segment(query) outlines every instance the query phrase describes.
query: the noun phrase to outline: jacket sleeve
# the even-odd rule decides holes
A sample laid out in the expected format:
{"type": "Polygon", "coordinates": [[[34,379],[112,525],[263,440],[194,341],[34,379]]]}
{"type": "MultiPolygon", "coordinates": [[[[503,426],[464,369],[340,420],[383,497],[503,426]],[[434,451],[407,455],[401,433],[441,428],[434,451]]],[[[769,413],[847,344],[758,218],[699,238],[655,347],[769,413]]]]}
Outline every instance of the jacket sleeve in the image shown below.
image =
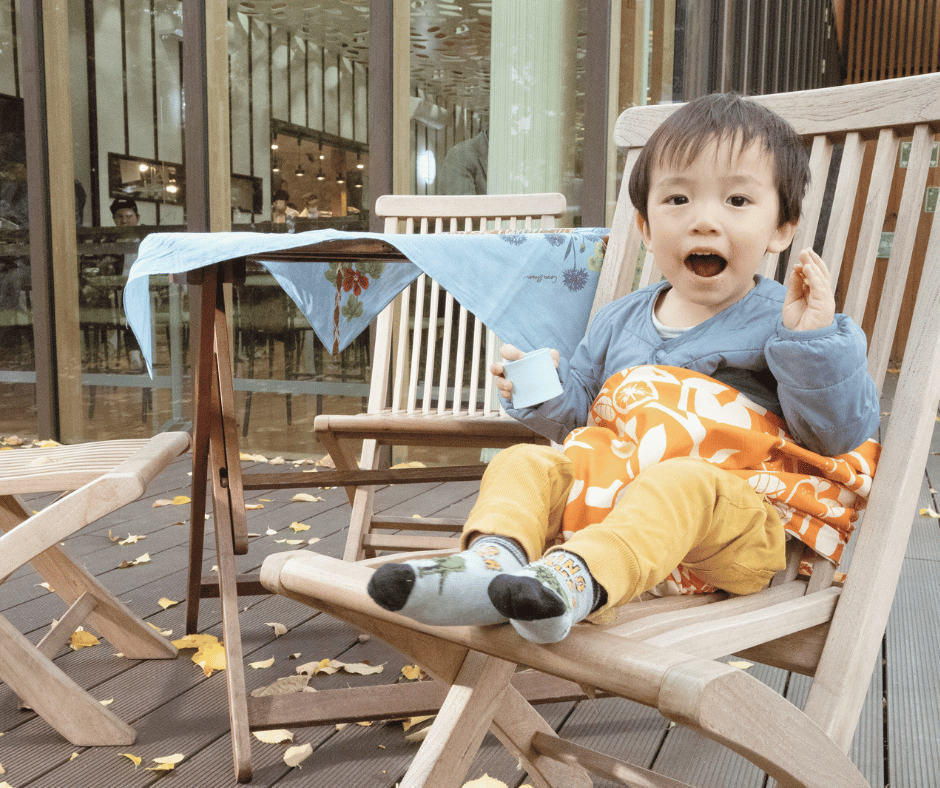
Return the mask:
{"type": "Polygon", "coordinates": [[[825,328],[806,332],[786,329],[781,322],[765,346],[765,355],[768,365],[778,384],[778,395],[787,424],[796,440],[810,450],[828,456],[834,456],[851,451],[873,436],[879,424],[880,407],[877,387],[867,371],[866,338],[860,328],[846,315],[837,314],[832,324],[825,328]]]}
{"type": "Polygon", "coordinates": [[[531,429],[557,443],[561,443],[572,430],[585,425],[589,410],[603,383],[607,351],[612,339],[613,327],[610,310],[601,310],[595,317],[585,336],[576,348],[570,359],[560,359],[557,371],[563,388],[562,394],[538,406],[518,409],[504,403],[508,413],[531,429]]]}

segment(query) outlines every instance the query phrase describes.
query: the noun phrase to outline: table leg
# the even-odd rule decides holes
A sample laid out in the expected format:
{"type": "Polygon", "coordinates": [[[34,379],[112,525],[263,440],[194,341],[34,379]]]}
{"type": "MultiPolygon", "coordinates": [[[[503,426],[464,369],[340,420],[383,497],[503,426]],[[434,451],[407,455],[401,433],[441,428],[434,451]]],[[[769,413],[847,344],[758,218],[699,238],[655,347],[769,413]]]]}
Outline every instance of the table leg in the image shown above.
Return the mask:
{"type": "Polygon", "coordinates": [[[192,476],[189,561],[187,591],[186,634],[197,632],[202,576],[202,567],[205,523],[210,424],[216,419],[221,419],[221,415],[213,411],[212,387],[215,373],[214,356],[214,318],[217,300],[218,278],[217,266],[205,269],[201,283],[192,285],[190,305],[192,318],[193,350],[192,368],[194,377],[193,411],[192,476]]]}
{"type": "MultiPolygon", "coordinates": [[[[244,505],[233,501],[232,489],[225,481],[228,477],[215,472],[212,482],[213,506],[218,566],[218,581],[226,662],[226,675],[235,777],[240,782],[250,781],[252,774],[250,755],[250,736],[243,654],[238,615],[237,571],[233,538],[233,520],[240,516],[244,522],[244,505]]],[[[223,466],[228,442],[223,418],[213,420],[210,438],[210,452],[214,469],[223,466]]],[[[224,413],[225,408],[217,385],[213,387],[214,410],[224,413]]],[[[218,346],[227,347],[227,337],[217,335],[218,346]]]]}

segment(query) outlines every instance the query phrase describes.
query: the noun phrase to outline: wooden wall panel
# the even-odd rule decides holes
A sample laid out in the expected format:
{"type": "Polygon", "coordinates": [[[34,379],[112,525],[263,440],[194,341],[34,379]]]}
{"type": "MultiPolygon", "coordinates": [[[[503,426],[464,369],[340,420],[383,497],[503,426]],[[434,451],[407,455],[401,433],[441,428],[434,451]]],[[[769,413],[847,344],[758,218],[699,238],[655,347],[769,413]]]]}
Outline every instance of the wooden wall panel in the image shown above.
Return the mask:
{"type": "Polygon", "coordinates": [[[935,0],[856,0],[844,5],[844,15],[837,27],[843,30],[847,83],[859,83],[940,71],[940,4],[935,0]]]}

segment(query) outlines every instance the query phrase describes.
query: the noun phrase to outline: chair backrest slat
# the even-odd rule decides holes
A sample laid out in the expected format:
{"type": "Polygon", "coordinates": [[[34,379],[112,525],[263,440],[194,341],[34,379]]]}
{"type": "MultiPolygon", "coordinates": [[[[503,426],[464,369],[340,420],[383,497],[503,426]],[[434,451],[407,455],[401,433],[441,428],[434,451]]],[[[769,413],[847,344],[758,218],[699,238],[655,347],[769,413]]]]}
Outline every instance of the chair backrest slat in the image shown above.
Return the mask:
{"type": "Polygon", "coordinates": [[[899,138],[893,129],[888,128],[881,131],[878,138],[874,161],[870,173],[870,181],[862,220],[857,237],[856,253],[853,263],[853,276],[846,293],[843,310],[858,323],[862,323],[869,295],[872,276],[878,255],[881,238],[882,220],[887,209],[899,148],[899,138]]]}
{"type": "MultiPolygon", "coordinates": [[[[498,354],[499,340],[449,294],[422,274],[413,288],[405,291],[386,311],[398,309],[398,321],[386,319],[376,324],[396,336],[396,350],[384,356],[385,372],[376,365],[372,378],[385,378],[391,384],[391,408],[396,413],[451,414],[470,413],[482,415],[506,416],[499,407],[492,376],[485,370],[498,354]]],[[[553,228],[566,209],[563,194],[537,195],[432,197],[416,196],[384,196],[376,202],[376,213],[384,218],[385,233],[419,233],[532,230],[553,228]]],[[[388,388],[374,387],[375,398],[370,394],[369,412],[387,407],[388,388]]],[[[377,336],[377,344],[385,345],[390,339],[377,336]]]]}
{"type": "Polygon", "coordinates": [[[864,158],[865,144],[860,134],[853,132],[847,135],[843,145],[841,165],[830,209],[828,229],[822,255],[823,259],[827,261],[834,281],[838,280],[846,245],[854,214],[854,203],[864,158]]]}
{"type": "Polygon", "coordinates": [[[934,135],[926,123],[915,127],[911,149],[889,260],[888,273],[885,279],[880,302],[881,306],[875,323],[869,356],[869,371],[880,384],[887,369],[908,276],[909,269],[922,208],[934,135]]]}

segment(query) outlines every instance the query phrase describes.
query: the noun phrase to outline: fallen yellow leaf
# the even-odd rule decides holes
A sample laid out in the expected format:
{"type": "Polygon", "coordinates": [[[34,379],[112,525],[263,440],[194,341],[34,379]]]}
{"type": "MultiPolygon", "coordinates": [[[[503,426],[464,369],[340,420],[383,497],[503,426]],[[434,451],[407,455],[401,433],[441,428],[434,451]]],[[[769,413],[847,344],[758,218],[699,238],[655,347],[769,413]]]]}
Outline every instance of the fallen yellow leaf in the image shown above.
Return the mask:
{"type": "Polygon", "coordinates": [[[142,758],[132,754],[128,753],[122,753],[121,756],[129,759],[134,763],[135,767],[139,766],[142,762],[142,758]]]}
{"type": "Polygon", "coordinates": [[[416,664],[412,665],[404,666],[401,671],[402,675],[408,680],[412,681],[419,680],[425,675],[423,670],[416,664]]]}
{"type": "Polygon", "coordinates": [[[170,599],[166,597],[163,597],[158,600],[158,604],[164,609],[168,609],[168,608],[179,604],[179,602],[170,599]]]}
{"type": "Polygon", "coordinates": [[[152,504],[152,508],[157,508],[165,506],[172,505],[172,500],[164,499],[158,499],[152,504]]]}
{"type": "Polygon", "coordinates": [[[931,508],[923,508],[919,510],[919,515],[929,517],[936,519],[940,519],[940,513],[938,513],[931,508]]]}
{"type": "Polygon", "coordinates": [[[276,638],[287,633],[287,629],[286,626],[280,623],[272,622],[266,622],[265,625],[272,627],[276,638]]]}
{"type": "Polygon", "coordinates": [[[36,585],[43,588],[50,592],[54,592],[54,590],[52,586],[47,582],[44,582],[36,585]]]}
{"type": "Polygon", "coordinates": [[[264,505],[260,503],[256,504],[245,504],[245,510],[254,510],[263,509],[264,505]]]}
{"type": "Polygon", "coordinates": [[[289,527],[296,532],[300,532],[310,530],[311,526],[298,522],[292,522],[289,527]]]}
{"type": "Polygon", "coordinates": [[[753,663],[745,661],[728,661],[727,664],[738,669],[745,670],[753,666],[753,663]]]}
{"type": "Polygon", "coordinates": [[[269,527],[266,531],[266,535],[273,535],[277,534],[277,530],[274,529],[269,527]]]}
{"type": "Polygon", "coordinates": [[[73,752],[69,759],[70,761],[75,759],[75,758],[79,757],[79,753],[77,752],[73,752]]]}
{"type": "Polygon", "coordinates": [[[96,645],[100,642],[96,636],[89,632],[79,629],[72,633],[71,638],[71,648],[76,651],[82,648],[92,647],[96,645]]]}
{"type": "Polygon", "coordinates": [[[310,494],[304,493],[296,493],[291,499],[291,501],[296,502],[317,502],[325,500],[320,496],[314,496],[310,494]]]}
{"type": "Polygon", "coordinates": [[[384,671],[384,665],[373,666],[366,663],[352,663],[350,664],[345,664],[344,667],[345,672],[358,675],[370,675],[380,673],[384,671]]]}
{"type": "Polygon", "coordinates": [[[203,669],[205,676],[210,677],[214,671],[220,671],[226,669],[226,657],[223,643],[218,642],[214,644],[208,644],[199,649],[192,657],[192,661],[203,669]]]}
{"type": "Polygon", "coordinates": [[[179,649],[202,648],[204,645],[218,643],[218,639],[216,636],[207,634],[188,634],[183,637],[173,641],[171,643],[179,649]]]}
{"type": "Polygon", "coordinates": [[[118,545],[123,545],[136,544],[138,541],[146,538],[146,535],[136,535],[128,534],[128,538],[118,541],[118,545]]]}
{"type": "Polygon", "coordinates": [[[284,729],[277,729],[273,730],[255,731],[252,733],[260,742],[271,744],[280,744],[293,742],[294,735],[291,731],[284,729]]]}
{"type": "Polygon", "coordinates": [[[284,755],[283,759],[286,764],[291,767],[296,767],[312,754],[312,746],[309,742],[305,744],[289,748],[284,755]]]}
{"type": "Polygon", "coordinates": [[[285,464],[285,459],[279,456],[270,460],[268,464],[275,465],[280,465],[285,464]]]}
{"type": "Polygon", "coordinates": [[[271,667],[275,661],[275,657],[268,658],[270,659],[249,663],[249,667],[253,669],[266,669],[271,667]]]}
{"type": "Polygon", "coordinates": [[[155,758],[152,761],[159,764],[166,764],[175,765],[183,761],[185,757],[181,752],[173,755],[155,758]]]}
{"type": "Polygon", "coordinates": [[[112,698],[104,700],[98,701],[101,705],[106,707],[111,705],[114,701],[114,700],[113,696],[112,698]]]}
{"type": "Polygon", "coordinates": [[[322,540],[318,537],[314,537],[308,540],[307,539],[307,544],[311,545],[316,543],[322,540]]]}

